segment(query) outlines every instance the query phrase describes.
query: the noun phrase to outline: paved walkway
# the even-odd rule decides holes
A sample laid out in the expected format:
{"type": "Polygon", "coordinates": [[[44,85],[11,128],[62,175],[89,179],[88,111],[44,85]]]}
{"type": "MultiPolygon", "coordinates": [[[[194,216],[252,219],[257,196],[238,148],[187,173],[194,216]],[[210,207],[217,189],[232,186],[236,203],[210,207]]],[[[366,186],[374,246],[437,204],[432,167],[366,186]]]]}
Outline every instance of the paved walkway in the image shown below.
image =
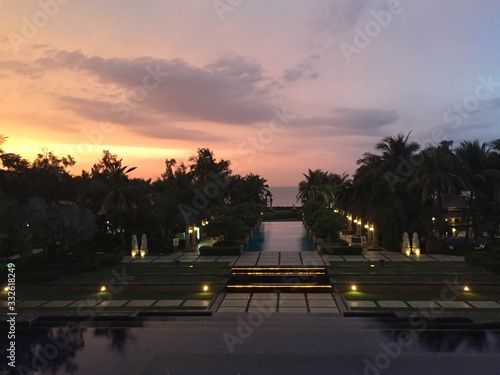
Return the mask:
{"type": "Polygon", "coordinates": [[[218,308],[216,312],[249,313],[253,312],[274,313],[327,313],[340,314],[340,310],[336,301],[334,294],[330,293],[227,293],[218,308]]]}
{"type": "Polygon", "coordinates": [[[350,262],[383,261],[430,262],[449,261],[463,262],[465,257],[461,256],[434,254],[411,255],[407,256],[406,254],[384,251],[367,251],[362,255],[322,255],[315,251],[266,252],[245,252],[238,256],[200,256],[195,252],[186,252],[181,251],[167,255],[148,255],[143,258],[127,256],[123,257],[122,263],[168,263],[177,261],[184,262],[225,262],[232,266],[242,267],[281,266],[292,266],[296,267],[305,266],[322,266],[329,265],[330,261],[341,262],[350,262]]]}
{"type": "MultiPolygon", "coordinates": [[[[194,308],[192,307],[206,308],[210,305],[211,299],[186,300],[180,299],[175,300],[171,299],[149,300],[101,300],[87,299],[89,300],[28,300],[16,301],[16,308],[84,308],[84,307],[100,309],[113,308],[133,308],[137,307],[144,308],[194,308]]],[[[7,301],[0,301],[0,307],[7,307],[7,301]]]]}
{"type": "Polygon", "coordinates": [[[500,309],[500,302],[490,301],[405,301],[383,300],[376,301],[358,300],[351,300],[347,302],[350,308],[388,308],[392,309],[407,308],[413,308],[438,309],[442,307],[452,309],[469,309],[473,308],[482,309],[500,309]]]}

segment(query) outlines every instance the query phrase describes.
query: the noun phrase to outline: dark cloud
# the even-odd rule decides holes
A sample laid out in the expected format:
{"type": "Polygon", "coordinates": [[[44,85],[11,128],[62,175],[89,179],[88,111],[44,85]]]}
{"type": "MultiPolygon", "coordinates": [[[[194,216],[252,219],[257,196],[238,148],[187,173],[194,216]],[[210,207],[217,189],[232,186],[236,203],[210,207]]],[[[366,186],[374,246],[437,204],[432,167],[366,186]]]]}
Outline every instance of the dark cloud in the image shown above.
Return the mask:
{"type": "Polygon", "coordinates": [[[316,14],[313,15],[313,20],[311,24],[314,31],[323,32],[337,33],[347,31],[352,29],[358,21],[362,12],[368,3],[368,0],[328,0],[316,9],[316,14]]]}
{"type": "Polygon", "coordinates": [[[40,78],[44,75],[44,71],[41,67],[23,62],[15,60],[8,60],[4,61],[0,61],[0,69],[12,72],[19,75],[26,76],[32,79],[36,79],[40,78]]]}
{"type": "Polygon", "coordinates": [[[347,135],[365,135],[370,136],[383,134],[383,127],[387,125],[393,124],[399,119],[400,115],[395,110],[370,109],[334,108],[331,116],[326,116],[303,118],[298,118],[292,121],[292,126],[310,135],[324,136],[347,135]]]}
{"type": "Polygon", "coordinates": [[[303,78],[308,79],[314,79],[318,77],[318,73],[313,71],[313,65],[311,61],[306,59],[301,62],[294,67],[286,70],[283,74],[283,80],[287,83],[293,83],[303,78]]]}
{"type": "Polygon", "coordinates": [[[180,59],[169,60],[146,57],[129,59],[119,58],[108,59],[98,56],[88,56],[78,51],[71,52],[56,50],[46,51],[44,57],[36,61],[47,69],[64,68],[86,73],[95,76],[102,83],[115,85],[129,92],[124,94],[133,94],[135,89],[138,93],[145,82],[152,85],[156,82],[156,88],[147,91],[147,97],[141,102],[142,110],[147,110],[181,120],[197,120],[236,125],[251,124],[271,120],[273,106],[267,81],[259,64],[240,56],[223,58],[203,68],[195,67],[180,59]]]}
{"type": "Polygon", "coordinates": [[[194,129],[184,128],[172,125],[170,121],[166,120],[163,116],[138,110],[130,109],[127,116],[120,116],[123,114],[120,104],[96,100],[92,100],[76,97],[64,96],[59,98],[60,105],[64,109],[69,110],[83,117],[94,121],[118,123],[122,125],[126,125],[129,129],[141,134],[157,138],[168,139],[190,140],[213,141],[225,141],[224,137],[218,136],[194,129]]]}

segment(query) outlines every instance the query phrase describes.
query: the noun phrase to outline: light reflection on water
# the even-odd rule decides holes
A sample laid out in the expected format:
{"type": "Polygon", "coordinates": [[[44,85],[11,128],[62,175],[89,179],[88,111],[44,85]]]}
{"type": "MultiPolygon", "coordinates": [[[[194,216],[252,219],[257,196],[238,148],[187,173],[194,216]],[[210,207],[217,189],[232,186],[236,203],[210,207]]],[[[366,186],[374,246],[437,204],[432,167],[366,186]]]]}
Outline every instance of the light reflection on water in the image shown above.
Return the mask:
{"type": "Polygon", "coordinates": [[[298,221],[279,221],[275,222],[263,222],[244,250],[249,252],[258,251],[314,251],[314,245],[311,239],[309,238],[302,222],[298,221]]]}

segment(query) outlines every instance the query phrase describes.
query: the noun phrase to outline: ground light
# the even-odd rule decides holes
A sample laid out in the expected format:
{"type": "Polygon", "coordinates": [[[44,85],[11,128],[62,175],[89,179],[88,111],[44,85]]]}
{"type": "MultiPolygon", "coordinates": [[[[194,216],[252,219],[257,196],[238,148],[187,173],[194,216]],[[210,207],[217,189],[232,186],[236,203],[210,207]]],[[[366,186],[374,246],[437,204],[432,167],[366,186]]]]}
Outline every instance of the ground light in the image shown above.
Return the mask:
{"type": "Polygon", "coordinates": [[[471,292],[471,290],[468,286],[464,286],[463,291],[466,292],[471,292]]]}
{"type": "Polygon", "coordinates": [[[202,288],[204,292],[208,292],[209,288],[209,286],[205,284],[202,288]]]}
{"type": "Polygon", "coordinates": [[[358,288],[357,287],[356,285],[352,285],[350,289],[352,290],[350,291],[356,292],[358,288]]]}
{"type": "Polygon", "coordinates": [[[8,292],[9,291],[9,287],[7,286],[6,285],[3,289],[4,292],[8,292]]]}
{"type": "Polygon", "coordinates": [[[100,292],[106,292],[107,289],[106,286],[104,286],[104,285],[100,287],[100,292]]]}

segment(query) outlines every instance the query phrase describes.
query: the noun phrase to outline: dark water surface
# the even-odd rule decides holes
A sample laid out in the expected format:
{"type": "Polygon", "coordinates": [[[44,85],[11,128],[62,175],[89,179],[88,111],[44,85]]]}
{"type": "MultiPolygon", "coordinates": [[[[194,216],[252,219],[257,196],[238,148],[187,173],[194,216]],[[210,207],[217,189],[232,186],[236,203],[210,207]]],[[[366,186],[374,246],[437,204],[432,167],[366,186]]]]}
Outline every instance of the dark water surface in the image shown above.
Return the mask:
{"type": "Polygon", "coordinates": [[[310,251],[314,250],[314,245],[312,241],[308,236],[303,223],[299,221],[278,221],[274,222],[263,222],[258,230],[245,249],[245,251],[310,251]]]}
{"type": "MultiPolygon", "coordinates": [[[[58,375],[105,375],[226,374],[442,374],[486,374],[498,375],[500,370],[500,331],[498,327],[486,329],[473,325],[450,324],[446,323],[410,324],[397,319],[385,320],[378,318],[354,318],[292,314],[228,314],[218,313],[210,317],[189,318],[173,317],[167,320],[121,323],[91,323],[81,324],[53,323],[30,328],[18,328],[16,339],[16,363],[19,369],[1,374],[58,375]],[[31,367],[39,372],[28,371],[31,367]]],[[[1,336],[2,368],[7,369],[5,357],[7,346],[6,334],[1,336]]]]}

